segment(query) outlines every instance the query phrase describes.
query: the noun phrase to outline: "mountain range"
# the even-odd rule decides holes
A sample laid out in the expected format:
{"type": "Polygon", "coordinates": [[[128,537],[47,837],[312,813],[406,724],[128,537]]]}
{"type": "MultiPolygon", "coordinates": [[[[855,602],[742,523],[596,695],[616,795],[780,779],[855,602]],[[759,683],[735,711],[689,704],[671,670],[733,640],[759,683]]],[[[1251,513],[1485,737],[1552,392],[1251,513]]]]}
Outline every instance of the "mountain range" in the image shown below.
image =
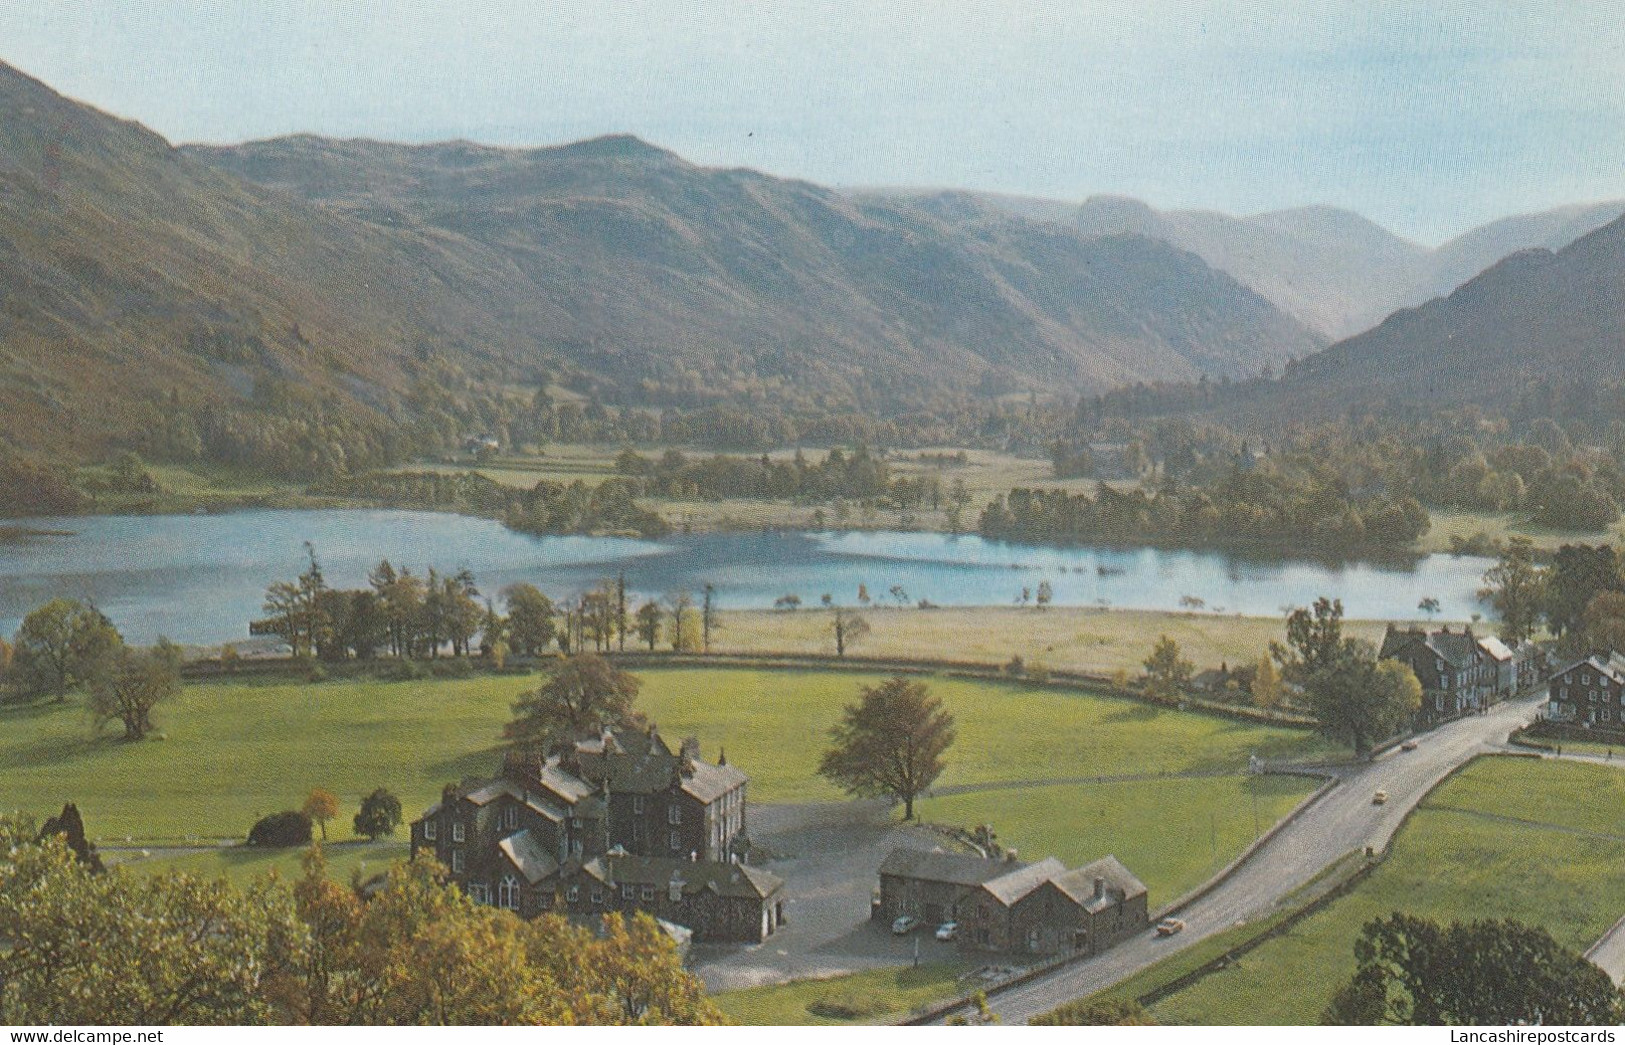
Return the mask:
{"type": "MultiPolygon", "coordinates": [[[[1507,219],[1429,252],[1347,212],[1318,207],[1245,218],[1153,210],[1132,200],[1096,199],[1074,208],[1051,201],[955,192],[843,192],[752,171],[704,168],[633,137],[615,136],[551,148],[501,149],[464,142],[412,145],[298,136],[234,146],[174,146],[147,129],[63,97],[36,80],[0,63],[0,443],[83,459],[174,414],[224,410],[307,422],[336,417],[417,423],[426,382],[534,383],[568,374],[614,401],[652,406],[775,401],[792,408],[889,414],[932,409],[957,397],[1031,391],[1085,393],[1138,382],[1247,377],[1313,356],[1340,334],[1382,318],[1383,301],[1410,304],[1516,249],[1562,245],[1608,218],[1606,205],[1507,219]]],[[[1551,255],[1518,254],[1473,282],[1493,285],[1417,311],[1465,324],[1468,298],[1520,292],[1495,271],[1530,272],[1551,255]]],[[[1403,312],[1326,359],[1390,352],[1417,320],[1403,312]]],[[[1583,321],[1608,311],[1607,300],[1586,298],[1583,321]]],[[[1294,367],[1294,381],[1329,371],[1319,362],[1294,367]]],[[[1555,321],[1528,334],[1577,338],[1555,321]]]]}
{"type": "Polygon", "coordinates": [[[1136,235],[1159,240],[1197,255],[1214,268],[1232,276],[1331,342],[1368,330],[1394,312],[1446,294],[1511,253],[1530,248],[1557,249],[1625,214],[1625,199],[1574,205],[1494,220],[1432,249],[1404,239],[1355,213],[1327,206],[1302,207],[1241,217],[1207,210],[1159,210],[1140,200],[1122,196],[1093,196],[1079,204],[985,192],[868,190],[862,195],[909,200],[924,206],[950,210],[977,203],[1023,218],[1076,227],[1089,237],[1136,235]]]}

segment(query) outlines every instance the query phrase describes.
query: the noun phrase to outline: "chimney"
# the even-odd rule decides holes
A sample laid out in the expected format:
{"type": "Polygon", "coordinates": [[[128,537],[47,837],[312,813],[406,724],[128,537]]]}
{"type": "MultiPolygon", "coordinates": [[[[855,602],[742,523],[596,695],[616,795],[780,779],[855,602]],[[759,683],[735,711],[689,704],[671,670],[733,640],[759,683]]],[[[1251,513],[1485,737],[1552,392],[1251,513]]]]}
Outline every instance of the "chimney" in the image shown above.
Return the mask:
{"type": "Polygon", "coordinates": [[[1101,901],[1107,899],[1107,881],[1105,877],[1101,876],[1096,876],[1094,881],[1095,885],[1094,897],[1096,901],[1101,901]]]}
{"type": "Polygon", "coordinates": [[[1016,848],[1010,848],[1005,851],[1004,858],[1005,862],[1013,864],[1018,862],[1019,852],[1016,848]]]}

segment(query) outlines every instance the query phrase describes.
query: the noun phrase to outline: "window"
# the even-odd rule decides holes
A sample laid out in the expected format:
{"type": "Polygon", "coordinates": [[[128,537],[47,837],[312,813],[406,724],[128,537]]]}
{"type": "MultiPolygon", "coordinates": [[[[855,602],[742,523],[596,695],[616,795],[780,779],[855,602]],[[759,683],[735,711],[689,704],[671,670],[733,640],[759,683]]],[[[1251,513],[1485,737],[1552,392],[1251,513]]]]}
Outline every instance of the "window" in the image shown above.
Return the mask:
{"type": "Polygon", "coordinates": [[[462,822],[458,821],[453,823],[452,828],[452,838],[453,842],[465,842],[465,826],[462,822]]]}
{"type": "Polygon", "coordinates": [[[646,800],[644,796],[639,795],[633,797],[633,810],[634,814],[641,814],[645,813],[646,807],[646,800]]]}
{"type": "Polygon", "coordinates": [[[438,829],[437,821],[433,819],[428,819],[423,822],[423,836],[426,841],[437,841],[438,829]]]}
{"type": "Polygon", "coordinates": [[[504,826],[509,829],[515,829],[518,825],[518,810],[517,806],[508,806],[503,813],[503,818],[504,826]]]}
{"type": "Polygon", "coordinates": [[[591,902],[596,905],[601,905],[604,901],[604,893],[602,888],[595,886],[591,892],[591,902]]]}
{"type": "Polygon", "coordinates": [[[681,850],[682,842],[680,832],[673,831],[669,833],[668,842],[669,849],[676,851],[681,850]]]}
{"type": "MultiPolygon", "coordinates": [[[[578,902],[580,894],[580,887],[573,885],[568,888],[566,895],[567,902],[572,903],[578,902]]],[[[600,898],[596,889],[594,889],[593,903],[600,902],[600,898]]]]}
{"type": "Polygon", "coordinates": [[[499,882],[497,892],[498,906],[510,910],[517,910],[519,906],[520,889],[517,879],[511,875],[507,875],[499,882]]]}
{"type": "Polygon", "coordinates": [[[481,904],[488,904],[490,901],[490,893],[488,885],[484,883],[470,883],[468,887],[468,892],[471,899],[475,902],[481,904]]]}
{"type": "Polygon", "coordinates": [[[674,804],[668,808],[668,823],[672,825],[679,825],[682,821],[682,812],[680,807],[674,804]]]}
{"type": "Polygon", "coordinates": [[[656,891],[654,885],[644,885],[641,890],[641,898],[643,902],[652,902],[655,898],[656,891]]]}
{"type": "Polygon", "coordinates": [[[463,850],[453,850],[451,856],[451,868],[454,873],[462,873],[465,868],[465,856],[463,850]]]}
{"type": "Polygon", "coordinates": [[[623,883],[621,887],[621,896],[623,900],[630,901],[636,898],[636,886],[631,883],[623,883]]]}

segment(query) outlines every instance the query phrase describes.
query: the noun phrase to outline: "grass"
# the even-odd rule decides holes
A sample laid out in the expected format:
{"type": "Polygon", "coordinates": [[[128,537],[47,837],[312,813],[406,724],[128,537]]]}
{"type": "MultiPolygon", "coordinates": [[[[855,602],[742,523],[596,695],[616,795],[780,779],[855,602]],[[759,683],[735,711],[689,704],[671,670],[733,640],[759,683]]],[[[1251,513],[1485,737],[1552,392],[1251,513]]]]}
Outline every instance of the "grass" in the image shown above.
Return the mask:
{"type": "Polygon", "coordinates": [[[1073,867],[1112,852],[1146,883],[1151,909],[1170,902],[1204,882],[1316,788],[1316,781],[1298,777],[1237,775],[1211,778],[1154,780],[1082,785],[1062,785],[1011,791],[980,792],[930,799],[917,808],[923,819],[957,825],[991,823],[1003,843],[1033,857],[1054,856],[1073,867]]]}
{"type": "Polygon", "coordinates": [[[866,971],[824,979],[802,980],[783,984],[737,990],[714,995],[711,1000],[735,1023],[752,1026],[785,1025],[838,1026],[889,1022],[916,1007],[954,994],[966,966],[958,962],[915,967],[893,968],[866,971]]]}
{"type": "MultiPolygon", "coordinates": [[[[851,652],[864,657],[948,658],[1002,666],[1018,654],[1028,665],[1109,675],[1120,670],[1136,676],[1143,671],[1143,662],[1159,635],[1166,634],[1177,641],[1184,657],[1202,668],[1256,663],[1271,642],[1285,639],[1281,618],[1067,607],[1040,610],[1009,607],[929,609],[876,608],[863,613],[872,630],[851,652]]],[[[814,608],[795,611],[732,611],[722,614],[724,626],[714,637],[713,648],[721,652],[833,655],[834,645],[829,613],[814,608]]],[[[1346,621],[1346,634],[1380,643],[1384,625],[1380,622],[1346,621]]]]}
{"type": "MultiPolygon", "coordinates": [[[[444,783],[493,772],[499,758],[498,736],[518,693],[537,684],[539,677],[483,676],[470,679],[415,682],[340,681],[312,684],[277,682],[188,685],[174,702],[155,712],[160,738],[132,744],[92,735],[85,714],[72,702],[0,712],[0,792],[6,803],[44,816],[71,799],[85,812],[92,838],[184,841],[243,837],[255,818],[298,805],[313,786],[338,794],[344,807],[327,829],[334,841],[351,838],[350,819],[361,796],[382,785],[397,793],[409,818],[437,798],[444,783]]],[[[1252,753],[1273,757],[1310,756],[1324,749],[1310,734],[1155,708],[1125,700],[988,682],[935,679],[930,684],[957,718],[959,738],[940,784],[1202,769],[1238,769],[1252,753]]],[[[644,671],[640,706],[670,739],[696,734],[711,759],[725,746],[729,760],[751,774],[754,801],[806,801],[839,797],[815,772],[824,732],[870,676],[840,672],[663,668],[644,671]]]]}
{"type": "Polygon", "coordinates": [[[1433,525],[1417,544],[1420,552],[1450,552],[1452,537],[1466,540],[1479,534],[1504,543],[1514,536],[1528,537],[1538,549],[1554,551],[1564,544],[1582,543],[1593,544],[1602,539],[1617,544],[1625,542],[1625,520],[1599,532],[1559,530],[1534,524],[1527,513],[1466,512],[1429,509],[1433,525]]]}
{"type": "MultiPolygon", "coordinates": [[[[264,850],[232,847],[201,852],[173,855],[157,854],[149,858],[139,858],[127,853],[108,854],[130,870],[142,873],[176,870],[211,878],[222,877],[241,883],[274,871],[287,881],[302,875],[303,849],[264,850]]],[[[371,842],[362,840],[330,844],[324,848],[328,874],[338,880],[349,881],[356,873],[365,878],[384,870],[392,863],[409,856],[404,830],[399,830],[395,838],[371,842]]]]}
{"type": "Polygon", "coordinates": [[[1392,855],[1356,890],[1235,963],[1156,1005],[1154,1015],[1165,1024],[1313,1025],[1335,991],[1354,972],[1352,945],[1366,921],[1400,911],[1446,920],[1512,918],[1544,927],[1563,945],[1582,952],[1600,937],[1625,910],[1625,775],[1612,767],[1509,758],[1481,758],[1432,793],[1396,839],[1392,855]]]}

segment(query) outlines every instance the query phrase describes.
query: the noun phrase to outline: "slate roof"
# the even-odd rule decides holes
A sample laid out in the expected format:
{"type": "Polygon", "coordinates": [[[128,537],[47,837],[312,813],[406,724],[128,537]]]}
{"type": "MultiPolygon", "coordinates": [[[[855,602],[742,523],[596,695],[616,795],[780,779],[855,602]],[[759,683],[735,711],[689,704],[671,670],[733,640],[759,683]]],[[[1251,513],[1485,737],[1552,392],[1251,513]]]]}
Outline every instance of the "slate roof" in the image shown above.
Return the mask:
{"type": "Polygon", "coordinates": [[[529,883],[533,885],[556,873],[560,866],[555,858],[528,829],[509,836],[499,841],[499,849],[525,877],[529,883]]]}
{"type": "Polygon", "coordinates": [[[1578,668],[1589,668],[1610,679],[1617,684],[1625,686],[1625,662],[1611,657],[1607,660],[1594,654],[1581,661],[1574,662],[1554,673],[1553,680],[1578,668]]]}
{"type": "Polygon", "coordinates": [[[1514,652],[1498,638],[1492,636],[1479,639],[1478,642],[1480,647],[1485,653],[1498,662],[1507,662],[1514,659],[1514,652]]]}
{"type": "Polygon", "coordinates": [[[1115,903],[1121,903],[1146,893],[1146,886],[1114,856],[1108,856],[1051,879],[1058,889],[1093,913],[1097,913],[1115,903]],[[1098,900],[1095,893],[1096,878],[1105,878],[1108,896],[1098,900]]]}
{"type": "Polygon", "coordinates": [[[1430,633],[1417,629],[1390,629],[1385,634],[1379,657],[1385,659],[1394,657],[1415,645],[1420,645],[1455,669],[1463,669],[1472,666],[1479,654],[1481,647],[1480,641],[1473,636],[1470,629],[1458,633],[1443,629],[1430,633]]]}
{"type": "Polygon", "coordinates": [[[988,859],[972,855],[900,847],[891,850],[881,864],[879,875],[916,879],[972,887],[979,885],[1027,866],[1026,864],[988,859]]]}
{"type": "Polygon", "coordinates": [[[732,790],[744,784],[748,779],[745,773],[734,767],[725,765],[720,766],[694,760],[692,764],[692,773],[682,774],[681,789],[703,803],[710,803],[732,790]]]}
{"type": "Polygon", "coordinates": [[[783,887],[783,879],[763,869],[746,865],[656,857],[622,856],[606,856],[595,859],[582,867],[583,872],[611,886],[626,883],[657,886],[665,890],[674,881],[680,882],[683,893],[689,895],[708,890],[722,896],[765,899],[783,887]]]}
{"type": "Polygon", "coordinates": [[[1011,906],[1047,881],[1065,873],[1065,866],[1058,859],[1051,857],[1041,861],[1025,866],[983,883],[981,887],[1003,905],[1011,906]]]}

